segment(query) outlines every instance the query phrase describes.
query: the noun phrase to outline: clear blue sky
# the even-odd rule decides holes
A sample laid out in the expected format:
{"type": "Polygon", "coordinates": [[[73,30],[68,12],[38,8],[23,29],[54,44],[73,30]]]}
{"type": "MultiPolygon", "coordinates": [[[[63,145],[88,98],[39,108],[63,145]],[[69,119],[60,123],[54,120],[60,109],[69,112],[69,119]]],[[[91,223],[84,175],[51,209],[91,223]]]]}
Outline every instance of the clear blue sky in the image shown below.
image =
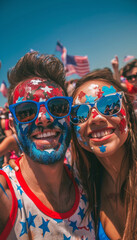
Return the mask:
{"type": "MultiPolygon", "coordinates": [[[[0,58],[2,65],[0,72],[0,83],[4,80],[8,87],[7,70],[16,64],[20,57],[22,56],[31,49],[37,50],[43,53],[54,54],[60,58],[60,53],[55,51],[57,39],[67,48],[67,50],[69,55],[88,55],[91,70],[104,67],[111,67],[111,59],[116,55],[118,55],[121,68],[123,65],[123,59],[125,55],[133,55],[137,58],[137,0],[67,0],[5,0],[0,0],[0,58]]],[[[0,92],[0,106],[3,106],[7,99],[5,99],[0,92]]],[[[73,74],[71,78],[77,77],[78,76],[73,74]]]]}

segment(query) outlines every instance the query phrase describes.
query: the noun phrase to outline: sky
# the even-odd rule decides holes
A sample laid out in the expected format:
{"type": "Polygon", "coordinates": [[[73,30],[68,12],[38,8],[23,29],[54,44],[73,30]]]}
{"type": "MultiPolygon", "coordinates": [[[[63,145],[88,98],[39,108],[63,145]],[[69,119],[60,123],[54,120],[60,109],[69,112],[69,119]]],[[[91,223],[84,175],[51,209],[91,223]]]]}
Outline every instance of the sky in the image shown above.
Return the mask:
{"type": "MultiPolygon", "coordinates": [[[[137,0],[56,0],[0,0],[0,58],[1,62],[0,77],[0,85],[4,79],[8,88],[7,71],[14,66],[20,58],[32,49],[40,52],[41,53],[54,54],[61,60],[61,54],[55,50],[58,39],[67,49],[68,54],[71,55],[88,56],[91,71],[97,68],[111,67],[111,61],[114,56],[118,54],[120,67],[124,65],[123,59],[127,55],[134,55],[137,59],[137,0]]],[[[7,101],[0,92],[0,106],[4,106],[7,101]]],[[[73,75],[66,80],[68,80],[79,77],[77,75],[73,75]]]]}

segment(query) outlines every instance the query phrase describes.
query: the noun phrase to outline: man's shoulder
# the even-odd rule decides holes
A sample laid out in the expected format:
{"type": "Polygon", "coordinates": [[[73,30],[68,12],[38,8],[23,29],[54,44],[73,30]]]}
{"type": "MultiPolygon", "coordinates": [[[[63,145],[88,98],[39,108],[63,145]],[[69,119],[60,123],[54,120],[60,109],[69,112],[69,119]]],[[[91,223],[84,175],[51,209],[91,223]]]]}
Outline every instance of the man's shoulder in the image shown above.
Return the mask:
{"type": "Polygon", "coordinates": [[[0,218],[1,222],[0,231],[1,233],[7,221],[8,220],[12,205],[12,197],[11,192],[9,188],[8,181],[8,177],[4,171],[2,170],[0,170],[0,218]]]}

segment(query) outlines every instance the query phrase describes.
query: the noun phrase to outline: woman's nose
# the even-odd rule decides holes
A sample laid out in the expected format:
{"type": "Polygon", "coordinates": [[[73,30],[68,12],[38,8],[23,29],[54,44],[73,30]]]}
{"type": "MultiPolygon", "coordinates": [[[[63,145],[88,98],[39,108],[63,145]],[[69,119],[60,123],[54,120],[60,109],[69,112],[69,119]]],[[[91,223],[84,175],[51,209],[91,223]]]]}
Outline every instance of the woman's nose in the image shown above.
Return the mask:
{"type": "Polygon", "coordinates": [[[36,124],[45,124],[45,125],[50,123],[54,121],[54,118],[49,114],[44,105],[40,106],[40,107],[37,119],[36,120],[36,124]]]}
{"type": "Polygon", "coordinates": [[[106,117],[100,114],[96,109],[97,108],[92,108],[92,109],[90,113],[89,119],[88,120],[89,124],[96,125],[102,125],[106,124],[107,119],[106,118],[106,117]]]}

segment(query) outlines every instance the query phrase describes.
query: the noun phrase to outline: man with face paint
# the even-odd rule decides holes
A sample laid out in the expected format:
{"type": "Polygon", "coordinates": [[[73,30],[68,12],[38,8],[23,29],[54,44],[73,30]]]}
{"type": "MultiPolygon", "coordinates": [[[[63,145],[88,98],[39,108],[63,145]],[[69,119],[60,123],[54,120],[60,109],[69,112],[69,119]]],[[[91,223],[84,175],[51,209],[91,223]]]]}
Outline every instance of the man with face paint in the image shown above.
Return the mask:
{"type": "Polygon", "coordinates": [[[88,205],[85,194],[81,185],[75,175],[72,175],[71,167],[65,163],[65,154],[70,142],[71,136],[69,115],[72,103],[72,98],[68,97],[64,85],[65,81],[63,64],[55,57],[51,55],[39,55],[38,52],[31,52],[22,57],[15,66],[8,74],[9,83],[10,83],[8,99],[12,116],[10,123],[12,130],[16,133],[23,152],[22,156],[16,162],[19,169],[16,173],[8,166],[4,167],[0,172],[0,239],[33,239],[37,240],[46,239],[57,239],[61,240],[70,239],[95,239],[94,228],[94,223],[91,216],[85,215],[88,205]]]}

